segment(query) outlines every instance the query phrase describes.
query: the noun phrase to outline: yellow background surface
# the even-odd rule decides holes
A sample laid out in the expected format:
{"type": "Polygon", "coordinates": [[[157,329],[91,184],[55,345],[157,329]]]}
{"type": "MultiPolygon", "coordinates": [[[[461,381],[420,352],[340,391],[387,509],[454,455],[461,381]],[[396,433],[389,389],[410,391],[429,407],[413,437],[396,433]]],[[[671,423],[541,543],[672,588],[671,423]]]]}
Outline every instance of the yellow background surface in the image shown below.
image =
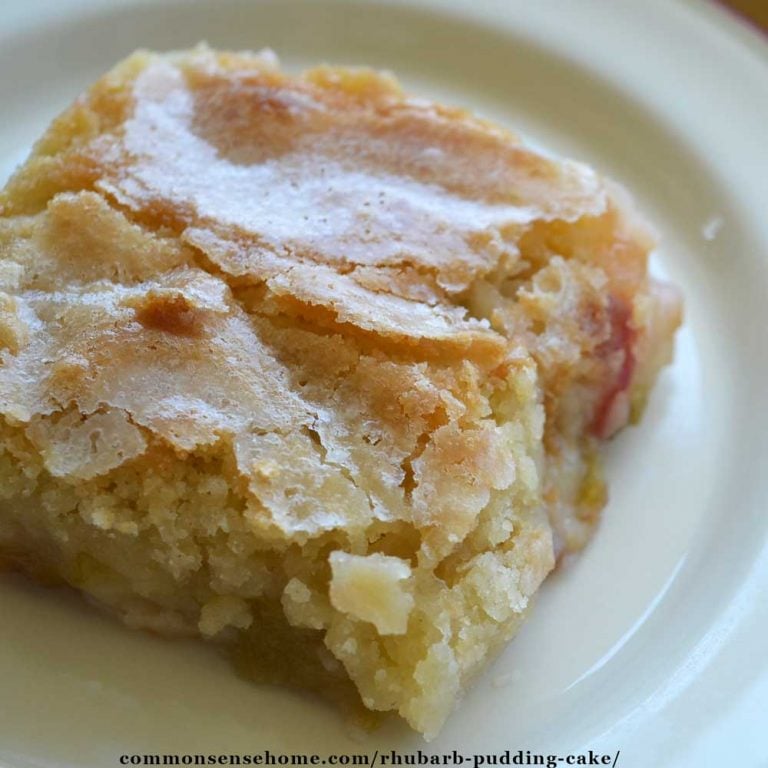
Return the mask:
{"type": "Polygon", "coordinates": [[[768,0],[723,0],[723,4],[731,8],[760,26],[763,30],[768,31],[768,0]]]}

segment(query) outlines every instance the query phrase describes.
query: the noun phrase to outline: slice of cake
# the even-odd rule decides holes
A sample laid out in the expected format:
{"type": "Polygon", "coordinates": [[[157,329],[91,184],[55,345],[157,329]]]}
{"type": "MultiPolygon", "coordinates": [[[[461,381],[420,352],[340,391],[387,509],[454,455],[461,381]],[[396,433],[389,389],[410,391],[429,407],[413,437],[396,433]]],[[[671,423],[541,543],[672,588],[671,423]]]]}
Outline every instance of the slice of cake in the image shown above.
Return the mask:
{"type": "Polygon", "coordinates": [[[562,552],[582,547],[605,500],[599,465],[598,444],[638,414],[658,369],[668,360],[681,306],[674,290],[648,279],[647,256],[653,240],[622,194],[582,164],[549,159],[525,147],[514,135],[463,112],[406,96],[391,77],[369,71],[319,67],[294,78],[280,72],[272,56],[197,50],[173,55],[135,54],[101,79],[52,125],[0,196],[0,553],[5,562],[40,579],[70,584],[132,625],[167,635],[201,635],[227,646],[248,675],[321,691],[342,701],[357,696],[369,710],[396,711],[427,737],[436,734],[475,671],[516,632],[538,587],[562,552]]]}

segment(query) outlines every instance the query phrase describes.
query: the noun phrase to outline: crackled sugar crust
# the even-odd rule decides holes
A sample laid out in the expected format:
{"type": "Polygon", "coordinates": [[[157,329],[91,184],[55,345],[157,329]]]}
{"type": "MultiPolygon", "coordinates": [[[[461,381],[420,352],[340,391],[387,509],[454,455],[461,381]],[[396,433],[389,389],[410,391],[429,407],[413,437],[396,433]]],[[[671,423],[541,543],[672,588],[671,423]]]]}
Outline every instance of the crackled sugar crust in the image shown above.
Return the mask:
{"type": "Polygon", "coordinates": [[[385,74],[321,67],[294,78],[281,73],[270,55],[225,54],[201,48],[178,55],[135,54],[101,79],[51,126],[0,196],[0,550],[5,561],[42,579],[65,580],[116,613],[129,625],[168,634],[197,634],[226,643],[248,675],[316,689],[345,701],[356,690],[367,709],[398,711],[415,729],[434,736],[474,671],[516,632],[532,596],[561,552],[583,546],[604,500],[596,447],[639,409],[657,371],[668,358],[680,308],[673,290],[648,281],[646,259],[653,240],[618,191],[581,164],[543,158],[510,134],[463,112],[407,97],[385,74]]]}

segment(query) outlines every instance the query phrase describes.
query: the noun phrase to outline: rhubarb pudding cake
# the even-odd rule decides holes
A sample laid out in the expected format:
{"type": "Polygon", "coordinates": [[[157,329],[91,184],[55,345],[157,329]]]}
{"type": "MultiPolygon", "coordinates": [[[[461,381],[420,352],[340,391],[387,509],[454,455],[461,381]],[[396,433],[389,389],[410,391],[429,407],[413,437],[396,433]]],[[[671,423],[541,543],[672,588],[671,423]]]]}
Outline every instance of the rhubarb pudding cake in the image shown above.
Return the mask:
{"type": "Polygon", "coordinates": [[[460,110],[410,97],[385,73],[323,66],[289,77],[270,54],[220,53],[201,47],[181,54],[136,53],[105,75],[55,120],[0,195],[0,554],[4,563],[46,583],[67,583],[132,626],[165,635],[200,635],[230,650],[240,669],[258,679],[308,688],[374,711],[394,711],[429,738],[438,731],[475,672],[516,633],[536,591],[560,557],[585,545],[606,499],[600,468],[600,444],[639,414],[658,371],[670,358],[681,306],[676,290],[649,277],[646,260],[655,240],[624,192],[582,164],[542,156],[509,132],[460,110]]]}

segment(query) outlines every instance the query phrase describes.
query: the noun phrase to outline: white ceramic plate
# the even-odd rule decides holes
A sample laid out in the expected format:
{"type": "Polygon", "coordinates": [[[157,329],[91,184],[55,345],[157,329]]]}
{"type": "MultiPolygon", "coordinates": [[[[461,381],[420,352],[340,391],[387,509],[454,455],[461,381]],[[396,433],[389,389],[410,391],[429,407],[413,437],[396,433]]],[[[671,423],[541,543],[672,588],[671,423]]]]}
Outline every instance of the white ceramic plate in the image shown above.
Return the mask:
{"type": "MultiPolygon", "coordinates": [[[[687,317],[673,368],[663,375],[642,426],[625,433],[610,447],[611,501],[597,535],[581,559],[549,580],[523,633],[476,685],[430,750],[476,752],[519,749],[564,754],[588,749],[621,750],[619,766],[768,766],[768,551],[766,547],[768,479],[768,44],[704,0],[478,0],[387,2],[324,0],[220,0],[164,3],[5,0],[0,8],[0,174],[9,173],[47,123],[82,88],[134,47],[181,48],[203,39],[223,48],[273,47],[291,69],[323,60],[391,68],[415,91],[465,106],[510,125],[554,151],[591,162],[629,187],[663,234],[657,266],[685,288],[687,317]]],[[[353,741],[336,714],[311,698],[241,682],[211,650],[195,643],[165,642],[125,630],[70,596],[38,590],[18,578],[0,578],[0,762],[9,766],[108,767],[123,753],[367,752],[426,748],[420,739],[395,724],[361,742],[353,741]]]]}

